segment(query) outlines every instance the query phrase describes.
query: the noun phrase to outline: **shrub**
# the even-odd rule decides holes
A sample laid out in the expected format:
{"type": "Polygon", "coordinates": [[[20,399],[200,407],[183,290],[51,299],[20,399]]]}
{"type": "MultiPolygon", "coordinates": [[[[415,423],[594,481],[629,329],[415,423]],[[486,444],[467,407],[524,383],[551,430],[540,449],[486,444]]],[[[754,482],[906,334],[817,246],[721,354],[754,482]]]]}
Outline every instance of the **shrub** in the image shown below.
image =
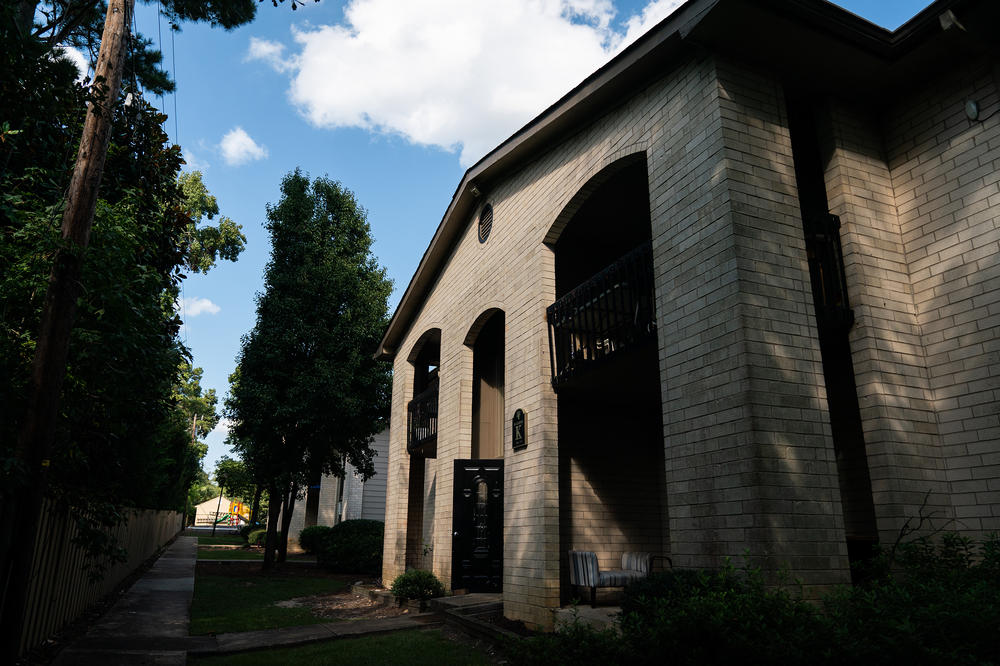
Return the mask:
{"type": "Polygon", "coordinates": [[[873,576],[864,584],[842,587],[825,596],[821,606],[810,605],[782,588],[766,585],[758,569],[725,567],[716,571],[677,570],[652,575],[627,587],[617,631],[598,631],[576,622],[563,633],[533,638],[511,648],[515,663],[636,664],[707,664],[762,663],[833,665],[848,664],[996,664],[1000,646],[1000,537],[993,535],[978,544],[952,533],[935,541],[920,538],[883,555],[867,567],[873,576]]]}
{"type": "Polygon", "coordinates": [[[381,521],[359,519],[345,521],[331,528],[317,540],[316,551],[318,563],[337,572],[377,575],[381,572],[384,526],[381,521]]]}
{"type": "Polygon", "coordinates": [[[251,524],[249,523],[238,527],[238,535],[247,540],[249,536],[252,532],[263,529],[263,526],[258,523],[251,524]]]}
{"type": "Polygon", "coordinates": [[[800,664],[815,663],[821,628],[813,608],[781,587],[767,585],[760,570],[747,567],[739,571],[728,565],[716,571],[676,570],[650,577],[627,588],[621,626],[628,649],[641,661],[661,659],[668,663],[691,664],[766,663],[800,664]]]}
{"type": "Polygon", "coordinates": [[[633,664],[637,663],[624,644],[618,632],[613,628],[598,630],[580,621],[577,616],[571,623],[560,626],[558,633],[542,634],[527,639],[513,638],[505,640],[502,647],[510,663],[526,666],[550,666],[554,664],[609,666],[616,664],[633,664]]]}
{"type": "Polygon", "coordinates": [[[299,544],[307,553],[316,553],[321,539],[332,529],[327,526],[318,525],[305,528],[301,531],[298,538],[299,544]]]}
{"type": "Polygon", "coordinates": [[[919,539],[900,546],[895,553],[881,553],[878,570],[883,574],[866,584],[839,590],[824,599],[824,616],[832,643],[838,647],[840,661],[871,664],[914,663],[951,663],[976,664],[997,663],[1000,646],[1000,538],[993,534],[978,544],[956,534],[944,534],[939,540],[919,539]]]}
{"type": "Polygon", "coordinates": [[[425,607],[425,602],[430,599],[444,596],[444,587],[432,572],[414,569],[397,576],[389,590],[398,601],[402,602],[413,599],[421,601],[421,608],[425,607]]]}
{"type": "MultiPolygon", "coordinates": [[[[248,544],[252,546],[264,546],[266,538],[266,529],[262,528],[258,528],[248,533],[247,538],[248,544]]],[[[280,541],[281,537],[281,531],[276,532],[276,539],[280,541]]]]}

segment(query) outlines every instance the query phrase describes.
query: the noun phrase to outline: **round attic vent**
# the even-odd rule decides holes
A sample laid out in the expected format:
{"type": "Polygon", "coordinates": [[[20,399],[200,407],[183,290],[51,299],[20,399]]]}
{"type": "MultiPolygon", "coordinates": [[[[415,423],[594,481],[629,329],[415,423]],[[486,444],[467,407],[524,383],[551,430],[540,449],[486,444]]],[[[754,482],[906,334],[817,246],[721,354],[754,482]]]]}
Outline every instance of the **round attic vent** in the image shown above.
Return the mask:
{"type": "Polygon", "coordinates": [[[487,203],[480,212],[478,227],[478,236],[480,243],[485,243],[489,236],[492,228],[493,220],[493,210],[491,204],[487,203]]]}

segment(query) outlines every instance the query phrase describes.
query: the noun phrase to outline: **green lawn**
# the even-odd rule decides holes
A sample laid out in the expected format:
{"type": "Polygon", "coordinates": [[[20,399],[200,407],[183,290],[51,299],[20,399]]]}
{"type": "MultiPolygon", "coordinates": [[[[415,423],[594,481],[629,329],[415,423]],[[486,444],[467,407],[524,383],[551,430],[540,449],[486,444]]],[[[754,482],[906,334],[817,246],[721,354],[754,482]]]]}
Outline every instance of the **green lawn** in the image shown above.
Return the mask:
{"type": "Polygon", "coordinates": [[[189,658],[188,663],[209,666],[254,666],[264,664],[281,664],[285,666],[320,666],[326,664],[367,665],[397,664],[443,666],[485,665],[490,663],[484,654],[472,647],[449,641],[438,631],[407,630],[394,633],[316,643],[294,648],[279,649],[208,658],[189,658]]]}
{"type": "Polygon", "coordinates": [[[246,540],[237,535],[204,536],[198,535],[198,546],[223,545],[233,545],[242,546],[246,544],[246,540]]]}
{"type": "Polygon", "coordinates": [[[283,608],[275,606],[275,602],[305,596],[340,592],[348,583],[332,578],[318,577],[287,577],[280,574],[225,575],[199,573],[196,577],[191,613],[190,634],[195,635],[277,628],[327,622],[331,620],[314,616],[307,607],[283,608]]]}

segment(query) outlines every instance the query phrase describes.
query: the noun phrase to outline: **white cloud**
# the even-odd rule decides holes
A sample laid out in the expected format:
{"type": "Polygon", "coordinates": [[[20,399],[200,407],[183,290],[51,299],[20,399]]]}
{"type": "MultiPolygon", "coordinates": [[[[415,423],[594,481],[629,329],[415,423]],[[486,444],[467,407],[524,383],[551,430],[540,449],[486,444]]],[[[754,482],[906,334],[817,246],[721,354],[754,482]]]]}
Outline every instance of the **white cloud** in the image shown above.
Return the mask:
{"type": "Polygon", "coordinates": [[[207,298],[197,297],[183,297],[180,301],[178,306],[181,313],[187,317],[194,317],[204,313],[212,314],[216,314],[220,311],[220,307],[207,298]]]}
{"type": "Polygon", "coordinates": [[[613,27],[615,9],[609,0],[507,0],[503,1],[441,0],[401,3],[396,0],[350,0],[344,10],[344,23],[292,31],[299,52],[285,55],[284,44],[254,39],[245,59],[262,61],[291,77],[290,98],[310,122],[319,127],[357,127],[377,132],[399,134],[414,143],[461,151],[461,163],[468,167],[681,4],[683,0],[655,0],[618,30],[613,27]]]}
{"type": "Polygon", "coordinates": [[[229,431],[232,426],[232,421],[222,417],[211,432],[212,435],[216,435],[224,438],[224,437],[228,436],[229,431]]]}
{"type": "Polygon", "coordinates": [[[188,148],[185,147],[182,154],[186,164],[186,171],[204,171],[211,167],[209,163],[197,157],[195,153],[188,148]]]}
{"type": "Polygon", "coordinates": [[[79,73],[76,81],[85,81],[89,78],[90,72],[90,65],[89,61],[79,49],[69,46],[58,47],[63,56],[72,62],[76,67],[79,73]]]}
{"type": "Polygon", "coordinates": [[[268,40],[255,37],[251,37],[248,51],[244,59],[244,62],[255,60],[260,60],[265,62],[277,71],[281,72],[289,70],[293,65],[284,55],[285,45],[268,40]]]}
{"type": "Polygon", "coordinates": [[[241,127],[237,126],[224,135],[219,145],[224,161],[231,166],[236,166],[268,157],[267,148],[255,142],[241,127]]]}

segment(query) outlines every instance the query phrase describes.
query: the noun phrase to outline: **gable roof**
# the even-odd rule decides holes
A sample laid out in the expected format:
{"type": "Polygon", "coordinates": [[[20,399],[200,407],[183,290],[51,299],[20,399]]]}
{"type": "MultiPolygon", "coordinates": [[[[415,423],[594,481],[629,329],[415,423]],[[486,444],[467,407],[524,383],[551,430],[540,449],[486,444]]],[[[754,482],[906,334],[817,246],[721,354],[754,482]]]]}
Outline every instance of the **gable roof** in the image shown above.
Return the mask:
{"type": "Polygon", "coordinates": [[[970,50],[980,52],[992,38],[990,26],[998,25],[1000,3],[993,0],[937,0],[895,31],[885,30],[825,0],[690,0],[481,159],[465,172],[439,225],[403,295],[374,356],[379,359],[392,360],[443,267],[472,217],[479,193],[580,128],[622,103],[626,97],[664,75],[687,48],[705,49],[774,71],[785,80],[809,88],[876,103],[935,71],[943,71],[970,50]],[[950,20],[961,16],[958,25],[950,20]]]}

